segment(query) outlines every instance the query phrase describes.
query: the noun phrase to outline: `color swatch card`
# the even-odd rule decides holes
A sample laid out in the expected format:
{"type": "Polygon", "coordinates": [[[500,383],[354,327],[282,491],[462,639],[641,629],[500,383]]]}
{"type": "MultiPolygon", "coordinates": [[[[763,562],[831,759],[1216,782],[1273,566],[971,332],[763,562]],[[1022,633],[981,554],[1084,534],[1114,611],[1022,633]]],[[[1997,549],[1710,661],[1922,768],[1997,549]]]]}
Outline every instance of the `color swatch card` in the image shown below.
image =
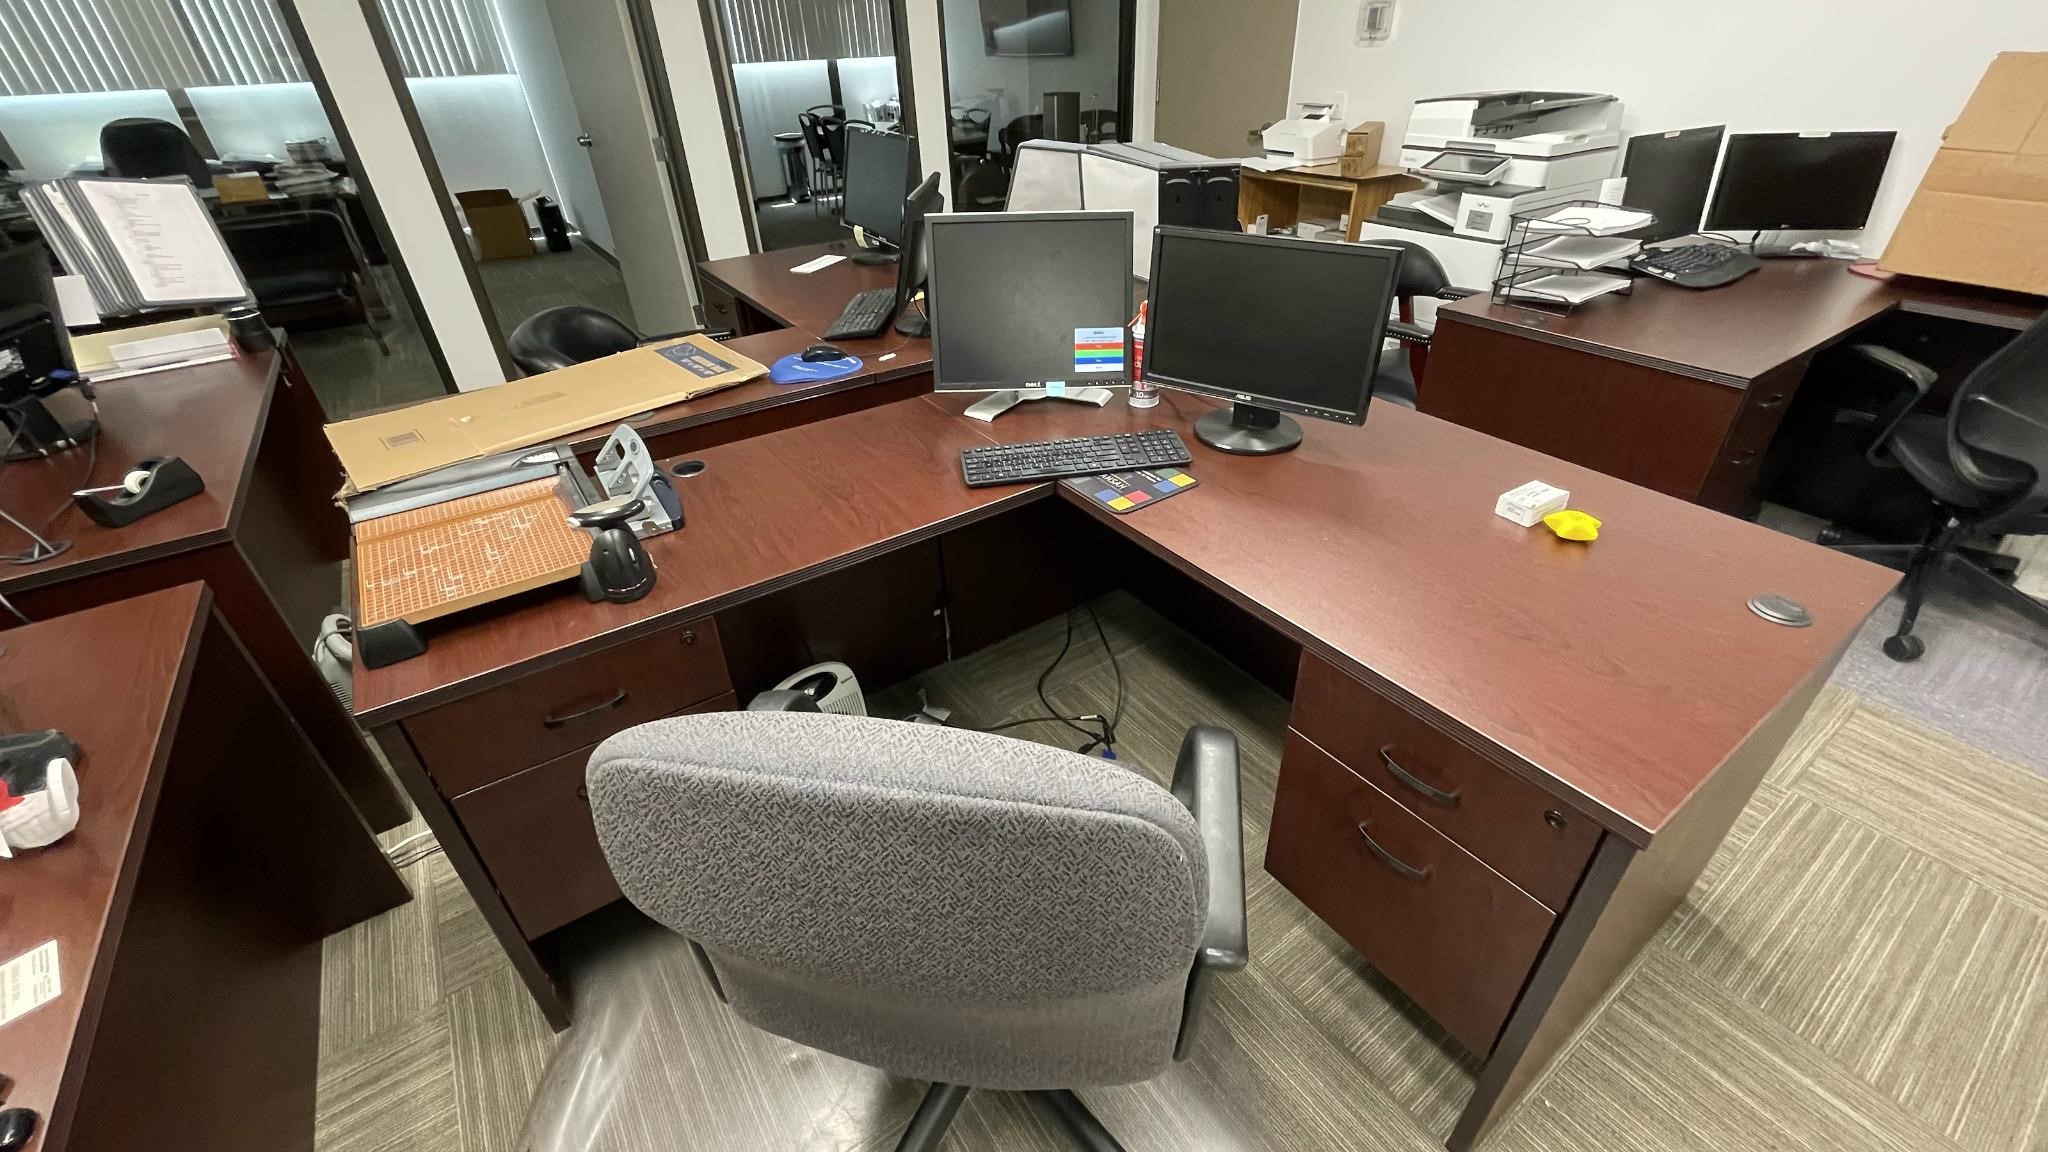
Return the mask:
{"type": "Polygon", "coordinates": [[[1115,514],[1121,515],[1170,497],[1198,485],[1193,476],[1174,466],[1066,479],[1064,483],[1115,514]]]}
{"type": "Polygon", "coordinates": [[[1122,326],[1112,327],[1080,328],[1075,329],[1074,370],[1076,374],[1122,374],[1125,370],[1126,331],[1122,326]]]}

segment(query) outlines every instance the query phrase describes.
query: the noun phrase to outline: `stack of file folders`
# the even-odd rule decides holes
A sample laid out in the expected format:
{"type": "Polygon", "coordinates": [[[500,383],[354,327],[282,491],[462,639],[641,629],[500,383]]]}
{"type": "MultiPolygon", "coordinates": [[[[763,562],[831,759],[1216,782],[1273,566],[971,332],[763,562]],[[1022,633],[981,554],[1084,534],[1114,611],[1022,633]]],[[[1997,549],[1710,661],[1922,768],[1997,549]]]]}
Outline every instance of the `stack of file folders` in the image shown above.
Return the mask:
{"type": "Polygon", "coordinates": [[[107,178],[72,178],[23,186],[21,198],[67,272],[84,277],[102,317],[124,316],[155,309],[200,307],[249,300],[250,291],[206,205],[192,185],[182,181],[153,181],[107,178]]]}

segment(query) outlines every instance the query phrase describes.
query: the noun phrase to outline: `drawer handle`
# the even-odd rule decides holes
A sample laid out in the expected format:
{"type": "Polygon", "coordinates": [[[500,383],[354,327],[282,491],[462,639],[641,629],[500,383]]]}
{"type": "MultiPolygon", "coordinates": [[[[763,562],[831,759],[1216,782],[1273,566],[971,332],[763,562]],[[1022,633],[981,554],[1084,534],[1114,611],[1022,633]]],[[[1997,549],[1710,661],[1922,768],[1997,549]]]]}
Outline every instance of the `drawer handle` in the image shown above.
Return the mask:
{"type": "Polygon", "coordinates": [[[1758,402],[1757,407],[1762,410],[1775,409],[1784,403],[1784,394],[1780,393],[1765,398],[1758,402]]]}
{"type": "Polygon", "coordinates": [[[566,715],[550,715],[542,719],[543,727],[550,729],[558,729],[573,723],[621,706],[628,698],[628,691],[622,688],[617,690],[612,696],[589,707],[566,715]]]}
{"type": "Polygon", "coordinates": [[[1398,781],[1428,800],[1443,807],[1456,808],[1460,802],[1460,792],[1456,790],[1446,791],[1435,787],[1404,769],[1392,756],[1393,745],[1389,745],[1379,749],[1379,754],[1386,768],[1398,781]]]}
{"type": "Polygon", "coordinates": [[[1429,867],[1417,867],[1399,859],[1375,841],[1370,834],[1367,822],[1360,822],[1357,826],[1357,830],[1367,847],[1379,860],[1404,878],[1419,881],[1427,880],[1431,873],[1429,867]]]}

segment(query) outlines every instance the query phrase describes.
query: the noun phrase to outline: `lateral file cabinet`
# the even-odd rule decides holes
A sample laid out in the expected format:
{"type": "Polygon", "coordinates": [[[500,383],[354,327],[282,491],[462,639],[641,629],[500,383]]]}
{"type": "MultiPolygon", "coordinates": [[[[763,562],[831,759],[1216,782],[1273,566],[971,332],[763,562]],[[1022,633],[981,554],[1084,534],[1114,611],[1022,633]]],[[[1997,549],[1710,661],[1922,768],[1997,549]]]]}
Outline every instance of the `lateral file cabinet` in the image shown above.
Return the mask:
{"type": "Polygon", "coordinates": [[[1534,786],[1485,761],[1395,702],[1305,651],[1286,739],[1265,868],[1475,1055],[1487,1056],[1597,847],[1599,829],[1534,786]]]}

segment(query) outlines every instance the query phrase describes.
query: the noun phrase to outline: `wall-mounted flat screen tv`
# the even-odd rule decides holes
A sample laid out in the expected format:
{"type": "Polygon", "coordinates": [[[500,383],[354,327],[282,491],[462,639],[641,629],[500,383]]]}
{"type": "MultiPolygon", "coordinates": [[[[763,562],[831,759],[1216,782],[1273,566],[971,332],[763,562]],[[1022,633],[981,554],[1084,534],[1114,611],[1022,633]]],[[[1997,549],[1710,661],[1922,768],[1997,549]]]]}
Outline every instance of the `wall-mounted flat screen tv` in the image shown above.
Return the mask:
{"type": "Polygon", "coordinates": [[[1053,57],[1073,55],[1072,19],[1068,0],[979,0],[987,55],[1005,57],[1053,57]]]}

